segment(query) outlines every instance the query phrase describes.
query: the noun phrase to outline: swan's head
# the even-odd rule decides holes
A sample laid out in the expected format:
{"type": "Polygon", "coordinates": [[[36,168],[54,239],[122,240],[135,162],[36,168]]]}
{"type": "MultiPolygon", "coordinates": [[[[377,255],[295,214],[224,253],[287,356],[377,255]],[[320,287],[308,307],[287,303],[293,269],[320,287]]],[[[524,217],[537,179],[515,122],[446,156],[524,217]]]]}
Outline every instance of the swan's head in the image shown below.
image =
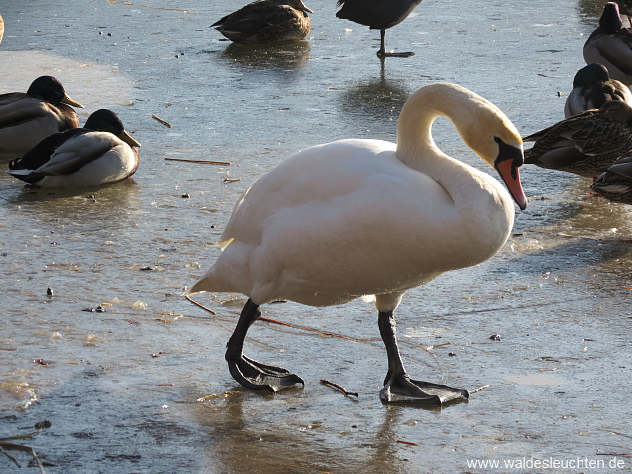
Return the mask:
{"type": "Polygon", "coordinates": [[[519,168],[524,162],[523,147],[522,140],[517,129],[501,110],[483,98],[477,97],[473,100],[482,100],[478,107],[470,109],[478,111],[472,121],[473,126],[461,132],[465,141],[479,156],[499,173],[514,200],[523,211],[527,205],[527,199],[524,193],[520,179],[519,168]]]}

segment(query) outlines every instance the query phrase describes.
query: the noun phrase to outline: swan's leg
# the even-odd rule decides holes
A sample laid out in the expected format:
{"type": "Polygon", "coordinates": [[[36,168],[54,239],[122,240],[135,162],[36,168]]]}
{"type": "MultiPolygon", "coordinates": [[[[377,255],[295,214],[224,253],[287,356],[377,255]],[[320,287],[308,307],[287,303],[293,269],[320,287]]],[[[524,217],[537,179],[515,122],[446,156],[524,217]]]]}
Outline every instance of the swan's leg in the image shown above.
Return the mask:
{"type": "Polygon", "coordinates": [[[425,403],[435,405],[441,405],[453,401],[469,399],[469,393],[465,390],[452,388],[444,385],[439,385],[410,379],[404,368],[399,351],[396,337],[395,320],[392,311],[384,312],[379,311],[378,323],[381,336],[386,348],[388,360],[388,371],[384,383],[384,387],[380,392],[380,398],[385,403],[425,403]]]}
{"type": "Polygon", "coordinates": [[[242,353],[244,341],[247,332],[252,323],[260,316],[259,306],[249,299],[243,308],[238,322],[234,331],[227,344],[225,358],[228,363],[230,372],[234,379],[245,387],[259,390],[263,389],[275,392],[282,389],[287,388],[299,383],[304,385],[303,380],[285,369],[260,363],[247,357],[242,353]]]}
{"type": "Polygon", "coordinates": [[[377,53],[377,56],[382,59],[386,57],[409,57],[415,54],[412,52],[395,52],[391,51],[386,53],[385,46],[385,30],[381,28],[380,32],[381,36],[381,46],[377,53]]]}

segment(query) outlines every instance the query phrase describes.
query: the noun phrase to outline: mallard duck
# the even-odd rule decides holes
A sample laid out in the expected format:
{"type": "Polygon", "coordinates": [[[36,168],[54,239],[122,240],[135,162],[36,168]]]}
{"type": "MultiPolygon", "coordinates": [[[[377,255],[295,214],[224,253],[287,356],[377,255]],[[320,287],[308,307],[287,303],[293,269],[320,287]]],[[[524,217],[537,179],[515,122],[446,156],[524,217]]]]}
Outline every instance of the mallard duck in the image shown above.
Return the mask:
{"type": "Polygon", "coordinates": [[[311,23],[307,13],[314,13],[300,0],[257,0],[228,15],[211,25],[232,41],[239,43],[262,43],[291,40],[301,40],[309,33],[311,23]]]}
{"type": "Polygon", "coordinates": [[[599,26],[590,36],[585,43],[583,49],[583,55],[587,64],[601,64],[606,66],[611,78],[618,80],[627,85],[632,84],[632,29],[624,28],[617,4],[609,1],[605,6],[599,21],[599,26]]]}
{"type": "Polygon", "coordinates": [[[90,115],[83,128],[77,128],[51,135],[43,140],[21,158],[11,161],[7,172],[13,176],[30,184],[45,187],[91,187],[120,181],[134,174],[138,167],[139,161],[138,142],[126,132],[120,119],[114,112],[101,108],[90,115]]]}
{"type": "Polygon", "coordinates": [[[610,101],[623,101],[632,107],[632,94],[627,86],[621,82],[610,78],[606,67],[600,64],[591,64],[584,67],[577,72],[573,81],[573,88],[566,101],[565,108],[565,117],[569,117],[587,110],[599,108],[604,103],[610,101]]]}
{"type": "Polygon", "coordinates": [[[17,92],[0,95],[0,159],[7,160],[21,156],[47,136],[79,126],[78,115],[69,105],[82,108],[82,105],[67,96],[61,83],[55,78],[51,76],[41,76],[33,81],[26,93],[17,92]]]}
{"type": "Polygon", "coordinates": [[[613,164],[603,173],[598,177],[592,185],[592,189],[597,193],[612,201],[628,204],[632,204],[632,153],[626,153],[613,164]]]}
{"type": "Polygon", "coordinates": [[[379,29],[381,36],[381,46],[377,53],[378,57],[383,58],[388,56],[401,57],[413,56],[414,52],[389,52],[385,51],[385,30],[398,24],[406,18],[422,0],[338,0],[338,7],[342,7],[336,14],[337,18],[346,19],[364,25],[368,26],[372,29],[379,29]]]}
{"type": "Polygon", "coordinates": [[[468,391],[412,380],[408,375],[399,356],[393,313],[405,292],[448,271],[478,264],[493,256],[506,242],[514,222],[514,199],[522,210],[528,204],[521,186],[518,167],[523,163],[522,141],[516,128],[500,109],[476,94],[455,84],[440,83],[420,88],[405,102],[398,121],[397,143],[368,139],[349,139],[312,147],[292,156],[255,182],[236,204],[221,241],[223,252],[212,267],[189,291],[240,292],[249,297],[229,342],[225,356],[232,376],[245,387],[275,391],[304,381],[287,370],[257,362],[243,355],[242,348],[248,328],[260,315],[259,306],[280,298],[315,306],[337,305],[368,294],[375,294],[379,329],[386,348],[389,369],[380,396],[385,403],[406,401],[439,404],[468,397],[468,391]],[[510,192],[491,176],[443,153],[436,145],[431,135],[432,124],[440,115],[450,118],[464,140],[483,160],[498,171],[510,192]]]}
{"type": "Polygon", "coordinates": [[[545,168],[569,172],[587,177],[595,177],[606,170],[614,161],[624,153],[632,149],[632,108],[623,101],[606,102],[598,109],[592,109],[565,119],[545,129],[523,138],[525,142],[535,142],[532,148],[525,151],[525,163],[532,164],[545,168]]]}

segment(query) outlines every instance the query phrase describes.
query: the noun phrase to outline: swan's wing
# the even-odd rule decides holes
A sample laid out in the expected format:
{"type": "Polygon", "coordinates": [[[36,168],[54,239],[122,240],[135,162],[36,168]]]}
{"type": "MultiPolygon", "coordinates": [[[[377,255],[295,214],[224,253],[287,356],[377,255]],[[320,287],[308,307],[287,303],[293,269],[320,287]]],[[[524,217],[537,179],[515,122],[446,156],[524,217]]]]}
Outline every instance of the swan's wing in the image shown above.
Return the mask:
{"type": "Polygon", "coordinates": [[[241,239],[256,244],[261,240],[260,231],[266,219],[283,208],[300,206],[309,202],[326,201],[352,192],[364,184],[370,173],[377,168],[376,160],[385,167],[389,166],[393,158],[395,144],[374,140],[342,140],[337,142],[313,147],[298,153],[287,159],[252,185],[236,203],[230,220],[225,230],[222,240],[226,241],[237,236],[241,239]]]}

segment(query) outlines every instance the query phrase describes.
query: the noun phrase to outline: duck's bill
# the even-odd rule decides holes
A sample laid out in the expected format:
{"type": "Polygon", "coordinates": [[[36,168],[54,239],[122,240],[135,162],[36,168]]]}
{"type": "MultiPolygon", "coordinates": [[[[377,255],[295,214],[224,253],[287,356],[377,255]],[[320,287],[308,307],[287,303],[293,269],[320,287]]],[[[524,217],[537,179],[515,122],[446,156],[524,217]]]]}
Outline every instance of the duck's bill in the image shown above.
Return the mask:
{"type": "Polygon", "coordinates": [[[314,13],[313,10],[312,10],[306,6],[307,5],[302,4],[302,11],[312,14],[314,13]]]}
{"type": "Polygon", "coordinates": [[[511,195],[522,211],[527,207],[527,199],[522,186],[518,167],[514,165],[513,160],[507,159],[497,163],[495,167],[506,185],[511,195]]]}
{"type": "Polygon", "coordinates": [[[124,130],[123,130],[119,136],[122,140],[128,144],[133,147],[141,147],[141,144],[124,130]]]}
{"type": "Polygon", "coordinates": [[[72,99],[67,95],[64,95],[63,100],[62,98],[61,102],[78,108],[83,108],[83,105],[72,99]]]}

